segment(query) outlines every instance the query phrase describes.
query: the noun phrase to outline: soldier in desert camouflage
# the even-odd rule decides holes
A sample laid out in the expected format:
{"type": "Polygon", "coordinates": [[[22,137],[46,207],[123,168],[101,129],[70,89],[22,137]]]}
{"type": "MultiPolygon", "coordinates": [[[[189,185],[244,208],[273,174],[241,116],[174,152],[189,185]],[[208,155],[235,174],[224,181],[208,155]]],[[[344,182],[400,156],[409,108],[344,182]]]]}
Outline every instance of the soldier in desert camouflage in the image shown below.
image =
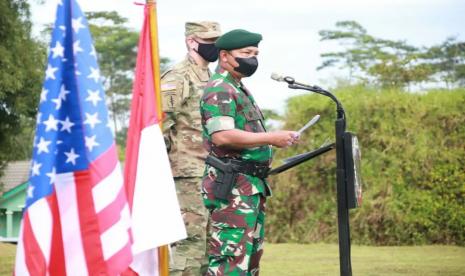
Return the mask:
{"type": "Polygon", "coordinates": [[[215,74],[210,78],[201,101],[200,107],[202,119],[204,145],[209,153],[203,179],[202,190],[205,205],[211,214],[211,224],[209,242],[209,265],[207,275],[258,275],[264,237],[265,204],[266,198],[271,192],[266,179],[272,156],[271,146],[284,147],[294,144],[298,139],[298,132],[290,131],[265,132],[263,115],[250,92],[241,81],[242,78],[251,76],[258,68],[258,45],[262,38],[260,34],[252,33],[241,29],[228,32],[219,38],[215,44],[219,49],[219,64],[215,74]],[[216,167],[208,160],[216,160],[216,167]],[[227,187],[225,194],[222,187],[227,187]]]}
{"type": "Polygon", "coordinates": [[[172,172],[175,179],[176,189],[188,235],[187,239],[172,245],[172,260],[170,264],[170,275],[200,275],[205,273],[207,264],[206,253],[206,231],[208,219],[208,214],[202,203],[200,192],[201,177],[203,173],[206,152],[202,147],[201,126],[199,108],[199,102],[203,89],[211,75],[208,64],[217,60],[218,56],[218,51],[214,43],[221,34],[220,25],[215,22],[186,22],[185,27],[185,40],[188,51],[185,59],[164,73],[161,79],[161,83],[163,110],[166,116],[163,122],[163,130],[171,164],[172,172]]]}

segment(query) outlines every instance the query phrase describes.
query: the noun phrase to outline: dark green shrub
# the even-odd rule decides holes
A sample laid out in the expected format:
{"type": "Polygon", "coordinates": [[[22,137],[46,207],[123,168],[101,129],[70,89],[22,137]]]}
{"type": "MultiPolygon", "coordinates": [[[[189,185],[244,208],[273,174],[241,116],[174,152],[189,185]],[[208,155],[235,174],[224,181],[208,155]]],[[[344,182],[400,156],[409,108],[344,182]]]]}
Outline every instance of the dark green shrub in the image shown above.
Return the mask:
{"type": "MultiPolygon", "coordinates": [[[[397,91],[375,91],[360,87],[350,87],[335,92],[344,105],[348,119],[348,130],[357,133],[362,148],[364,189],[364,201],[361,208],[351,211],[351,235],[354,243],[391,245],[440,243],[465,245],[465,89],[450,91],[432,91],[422,94],[397,91]]],[[[267,237],[270,242],[296,242],[337,241],[337,225],[335,179],[335,152],[330,152],[271,179],[274,194],[268,204],[267,237]]],[[[301,144],[293,148],[277,150],[274,166],[279,164],[280,159],[317,148],[327,139],[334,140],[335,107],[331,101],[319,95],[303,95],[288,100],[285,129],[297,129],[316,113],[321,115],[320,122],[303,134],[301,144]]]]}

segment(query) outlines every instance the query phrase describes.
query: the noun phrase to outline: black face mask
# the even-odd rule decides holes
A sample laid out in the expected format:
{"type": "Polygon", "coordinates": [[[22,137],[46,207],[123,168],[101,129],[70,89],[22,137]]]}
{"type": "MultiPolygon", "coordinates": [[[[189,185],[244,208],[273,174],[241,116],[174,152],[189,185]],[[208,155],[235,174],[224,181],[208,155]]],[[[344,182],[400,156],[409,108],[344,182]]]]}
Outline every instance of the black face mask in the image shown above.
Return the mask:
{"type": "Polygon", "coordinates": [[[246,77],[248,77],[254,74],[258,67],[258,61],[257,57],[253,56],[255,57],[243,58],[235,57],[236,62],[238,62],[239,66],[234,68],[235,71],[240,73],[246,77]]]}
{"type": "Polygon", "coordinates": [[[219,51],[217,47],[216,47],[214,43],[208,44],[197,42],[198,44],[198,48],[197,53],[208,62],[213,62],[217,60],[219,55],[219,51]]]}

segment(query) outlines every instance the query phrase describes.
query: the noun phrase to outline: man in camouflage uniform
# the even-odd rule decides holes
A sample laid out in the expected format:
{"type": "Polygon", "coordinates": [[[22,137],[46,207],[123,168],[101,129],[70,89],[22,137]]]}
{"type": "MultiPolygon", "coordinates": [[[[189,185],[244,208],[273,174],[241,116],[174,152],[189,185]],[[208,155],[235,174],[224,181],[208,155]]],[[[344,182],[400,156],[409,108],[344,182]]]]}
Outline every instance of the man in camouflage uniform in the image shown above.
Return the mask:
{"type": "Polygon", "coordinates": [[[266,199],[271,193],[265,175],[257,176],[256,172],[258,168],[269,168],[272,157],[271,146],[284,147],[294,144],[298,139],[298,132],[290,131],[265,132],[264,118],[252,95],[241,82],[241,78],[251,76],[257,68],[258,43],[262,40],[262,35],[242,30],[233,30],[220,37],[215,44],[220,49],[219,58],[219,66],[205,88],[200,105],[202,120],[204,145],[211,156],[214,156],[226,163],[232,163],[248,169],[237,172],[233,187],[225,199],[215,196],[215,185],[221,185],[220,175],[225,173],[210,165],[206,165],[202,186],[204,203],[211,215],[211,225],[209,243],[209,265],[207,275],[258,275],[264,235],[265,203],[266,199]]]}
{"type": "Polygon", "coordinates": [[[199,103],[204,87],[211,75],[208,67],[209,63],[217,60],[218,51],[214,43],[221,34],[220,25],[215,22],[186,22],[185,27],[186,45],[188,49],[188,53],[185,59],[162,75],[161,83],[163,110],[167,116],[163,122],[164,135],[167,146],[178,197],[187,231],[188,238],[173,245],[170,275],[200,275],[205,273],[207,267],[206,248],[206,238],[208,214],[202,203],[200,192],[201,179],[203,172],[206,152],[202,147],[201,126],[199,108],[199,103]]]}

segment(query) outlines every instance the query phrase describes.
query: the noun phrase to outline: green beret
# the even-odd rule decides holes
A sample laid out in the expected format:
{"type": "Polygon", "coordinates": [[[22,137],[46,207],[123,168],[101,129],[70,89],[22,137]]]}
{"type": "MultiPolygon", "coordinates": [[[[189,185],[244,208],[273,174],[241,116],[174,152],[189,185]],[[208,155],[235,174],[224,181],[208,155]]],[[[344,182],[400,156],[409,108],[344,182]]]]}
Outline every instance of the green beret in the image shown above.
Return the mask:
{"type": "Polygon", "coordinates": [[[250,46],[258,46],[258,44],[262,39],[262,35],[257,33],[253,33],[242,29],[235,29],[224,34],[215,42],[215,46],[221,50],[230,50],[244,48],[250,46]]]}

